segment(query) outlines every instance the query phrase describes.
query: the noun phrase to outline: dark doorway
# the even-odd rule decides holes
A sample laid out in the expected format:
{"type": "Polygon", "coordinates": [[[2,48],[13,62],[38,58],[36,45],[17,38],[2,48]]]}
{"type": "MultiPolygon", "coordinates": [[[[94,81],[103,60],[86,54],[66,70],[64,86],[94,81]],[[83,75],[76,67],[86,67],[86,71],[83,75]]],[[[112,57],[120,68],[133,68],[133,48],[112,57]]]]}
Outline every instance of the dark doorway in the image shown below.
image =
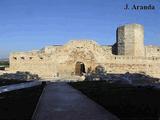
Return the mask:
{"type": "Polygon", "coordinates": [[[80,62],[77,62],[75,66],[75,75],[79,75],[80,77],[84,72],[85,74],[85,67],[84,63],[80,62]]]}

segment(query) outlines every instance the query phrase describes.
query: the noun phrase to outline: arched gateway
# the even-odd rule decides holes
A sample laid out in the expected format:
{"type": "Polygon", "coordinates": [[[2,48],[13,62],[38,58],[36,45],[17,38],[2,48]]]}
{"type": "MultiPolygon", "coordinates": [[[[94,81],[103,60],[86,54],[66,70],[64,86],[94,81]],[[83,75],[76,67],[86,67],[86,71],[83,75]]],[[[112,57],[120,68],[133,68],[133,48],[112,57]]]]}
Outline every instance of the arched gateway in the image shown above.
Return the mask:
{"type": "Polygon", "coordinates": [[[85,74],[85,67],[84,63],[80,62],[77,62],[75,66],[75,75],[79,75],[80,77],[84,72],[85,74]]]}

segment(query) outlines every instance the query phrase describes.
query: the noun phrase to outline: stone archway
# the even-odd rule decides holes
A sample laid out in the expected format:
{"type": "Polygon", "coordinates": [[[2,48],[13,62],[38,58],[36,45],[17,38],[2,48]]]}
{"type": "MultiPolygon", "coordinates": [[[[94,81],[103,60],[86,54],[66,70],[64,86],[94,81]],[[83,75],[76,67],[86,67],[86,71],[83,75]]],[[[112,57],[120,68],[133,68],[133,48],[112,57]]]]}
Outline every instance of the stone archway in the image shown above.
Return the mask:
{"type": "Polygon", "coordinates": [[[75,75],[81,76],[84,72],[85,74],[85,66],[83,62],[77,62],[75,66],[75,75]]]}

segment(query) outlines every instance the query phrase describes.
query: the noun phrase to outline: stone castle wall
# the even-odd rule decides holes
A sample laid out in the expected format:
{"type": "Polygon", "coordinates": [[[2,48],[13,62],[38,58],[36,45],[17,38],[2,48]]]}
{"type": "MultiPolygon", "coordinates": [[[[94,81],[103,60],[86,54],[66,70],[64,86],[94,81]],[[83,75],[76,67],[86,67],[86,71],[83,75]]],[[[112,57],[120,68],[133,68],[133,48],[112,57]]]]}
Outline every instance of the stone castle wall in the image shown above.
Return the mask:
{"type": "MultiPolygon", "coordinates": [[[[86,73],[89,69],[93,70],[99,65],[103,66],[108,73],[123,73],[127,72],[136,73],[145,73],[152,76],[156,77],[160,77],[160,72],[157,70],[160,66],[160,50],[159,52],[160,47],[148,46],[143,46],[143,41],[137,41],[143,39],[142,31],[141,26],[137,28],[137,25],[131,25],[133,26],[126,29],[130,29],[119,36],[125,37],[122,43],[125,42],[123,46],[117,45],[118,51],[117,55],[113,53],[113,46],[108,46],[106,45],[102,46],[98,45],[95,41],[83,40],[77,40],[71,41],[66,44],[62,46],[48,46],[42,49],[37,51],[23,52],[15,52],[10,55],[10,71],[28,71],[34,74],[38,74],[40,77],[44,78],[48,77],[51,78],[59,76],[71,76],[75,74],[76,63],[79,62],[84,63],[86,73]],[[128,33],[124,34],[129,30],[129,34],[134,33],[133,37],[126,38],[126,34],[128,37],[128,33]],[[134,42],[130,42],[126,39],[133,39],[134,42]],[[126,46],[126,45],[130,45],[131,49],[126,46]],[[141,30],[140,34],[136,33],[141,30]],[[135,31],[131,29],[136,29],[135,31]],[[121,50],[118,49],[125,49],[121,50]]],[[[118,40],[116,44],[120,43],[118,40]]],[[[117,38],[121,40],[121,37],[117,38]]]]}
{"type": "Polygon", "coordinates": [[[160,46],[145,46],[145,55],[148,57],[160,57],[160,46]]]}

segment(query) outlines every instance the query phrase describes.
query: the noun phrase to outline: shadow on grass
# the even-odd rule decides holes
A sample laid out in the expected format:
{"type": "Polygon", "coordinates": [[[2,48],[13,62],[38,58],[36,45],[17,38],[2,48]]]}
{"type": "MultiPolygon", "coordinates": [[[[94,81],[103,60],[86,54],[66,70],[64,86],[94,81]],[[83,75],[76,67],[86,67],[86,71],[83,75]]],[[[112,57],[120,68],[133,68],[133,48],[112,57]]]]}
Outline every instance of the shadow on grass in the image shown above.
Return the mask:
{"type": "Polygon", "coordinates": [[[7,80],[9,79],[4,79],[0,78],[0,87],[3,86],[15,84],[27,82],[31,82],[30,81],[20,80],[13,79],[7,80]]]}
{"type": "Polygon", "coordinates": [[[70,85],[79,90],[86,95],[101,105],[109,111],[114,114],[122,120],[155,120],[159,118],[160,114],[160,90],[154,89],[151,87],[137,87],[130,85],[124,84],[126,85],[111,83],[113,84],[108,83],[105,81],[85,81],[81,82],[73,82],[69,83],[70,85]]]}
{"type": "Polygon", "coordinates": [[[34,87],[23,89],[10,92],[0,94],[0,120],[30,120],[34,111],[40,96],[44,87],[44,85],[39,85],[34,87]]]}

